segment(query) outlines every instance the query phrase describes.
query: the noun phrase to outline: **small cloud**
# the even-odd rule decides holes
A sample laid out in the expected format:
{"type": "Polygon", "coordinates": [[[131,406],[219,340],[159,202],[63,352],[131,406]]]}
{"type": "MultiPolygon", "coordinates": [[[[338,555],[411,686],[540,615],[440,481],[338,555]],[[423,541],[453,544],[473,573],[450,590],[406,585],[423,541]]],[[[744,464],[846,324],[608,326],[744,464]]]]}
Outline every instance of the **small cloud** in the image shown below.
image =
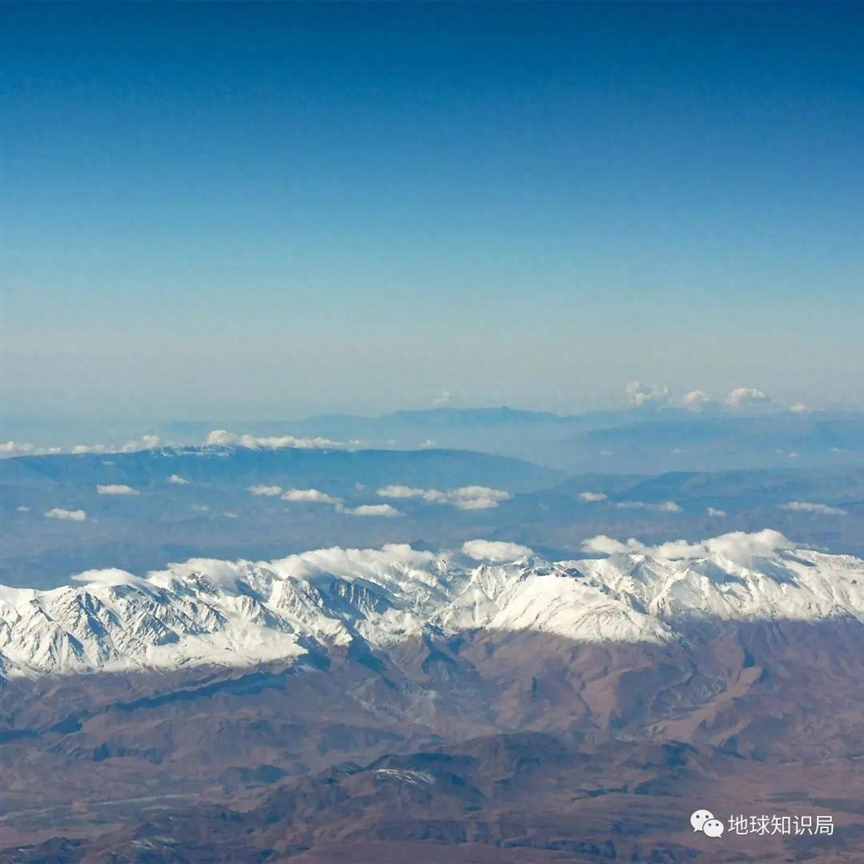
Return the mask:
{"type": "Polygon", "coordinates": [[[498,507],[500,503],[510,500],[512,496],[507,491],[483,486],[467,486],[451,490],[445,494],[445,500],[439,503],[446,503],[456,507],[457,509],[468,510],[489,509],[498,507]]]}
{"type": "Polygon", "coordinates": [[[797,414],[802,414],[811,413],[812,410],[809,406],[802,402],[795,402],[788,407],[789,412],[797,414]]]}
{"type": "Polygon", "coordinates": [[[657,406],[661,406],[668,403],[670,395],[668,387],[664,386],[660,387],[646,386],[642,385],[639,381],[631,381],[625,387],[625,394],[628,404],[634,408],[641,408],[652,405],[657,406]]]}
{"type": "Polygon", "coordinates": [[[388,504],[383,504],[379,505],[361,505],[354,508],[344,509],[343,512],[349,515],[361,517],[374,517],[393,518],[403,516],[402,512],[388,504]]]}
{"type": "Polygon", "coordinates": [[[89,570],[71,576],[72,581],[89,584],[110,586],[123,585],[148,586],[148,581],[121,569],[112,568],[97,570],[89,570]]]}
{"type": "Polygon", "coordinates": [[[452,404],[454,400],[454,396],[452,392],[448,390],[442,390],[433,400],[433,407],[443,407],[452,404]]]}
{"type": "Polygon", "coordinates": [[[46,512],[45,517],[53,519],[67,521],[82,522],[87,520],[87,513],[83,510],[79,509],[75,510],[71,510],[63,508],[55,507],[46,512]]]}
{"type": "Polygon", "coordinates": [[[136,496],[140,494],[139,491],[125,484],[108,484],[104,485],[96,485],[98,495],[115,496],[136,496]]]}
{"type": "Polygon", "coordinates": [[[197,512],[205,513],[210,511],[210,507],[207,505],[193,505],[192,509],[197,512]]]}
{"type": "Polygon", "coordinates": [[[25,513],[30,512],[31,508],[29,506],[21,505],[16,508],[17,513],[18,512],[25,513]]]}
{"type": "Polygon", "coordinates": [[[389,485],[376,490],[379,497],[398,499],[421,499],[429,503],[452,506],[462,510],[475,510],[495,508],[512,497],[508,491],[482,486],[467,486],[445,491],[434,489],[425,489],[401,485],[389,485]]]}
{"type": "Polygon", "coordinates": [[[125,453],[129,453],[155,449],[161,447],[161,439],[157,435],[144,435],[139,438],[127,442],[120,447],[120,452],[125,453]]]}
{"type": "Polygon", "coordinates": [[[251,449],[334,449],[346,446],[344,443],[322,437],[270,436],[261,437],[248,434],[237,434],[222,430],[213,430],[207,436],[203,445],[217,447],[241,447],[251,449]]]}
{"type": "Polygon", "coordinates": [[[763,391],[757,388],[747,387],[740,387],[732,390],[727,396],[725,401],[727,406],[735,410],[766,403],[770,401],[770,397],[763,391]]]}
{"type": "Polygon", "coordinates": [[[780,506],[782,510],[794,512],[804,512],[832,516],[846,516],[848,512],[842,509],[818,503],[803,501],[792,501],[780,506]]]}
{"type": "Polygon", "coordinates": [[[626,501],[618,502],[615,506],[620,509],[643,510],[658,512],[675,513],[681,512],[682,508],[674,501],[664,501],[666,502],[653,503],[638,501],[626,501]]]}
{"type": "Polygon", "coordinates": [[[190,481],[181,476],[177,474],[173,474],[168,478],[167,483],[175,485],[190,485],[190,481]]]}
{"type": "Polygon", "coordinates": [[[638,551],[644,548],[638,541],[631,539],[626,542],[622,542],[603,534],[586,539],[582,544],[583,551],[608,555],[621,554],[638,551]]]}
{"type": "Polygon", "coordinates": [[[277,485],[272,485],[260,484],[249,487],[247,491],[253,496],[276,497],[281,495],[283,491],[281,486],[277,485]]]}
{"type": "Polygon", "coordinates": [[[586,491],[578,493],[578,498],[584,502],[589,503],[593,503],[602,502],[608,500],[608,497],[605,493],[586,491]]]}
{"type": "Polygon", "coordinates": [[[727,516],[727,512],[725,510],[712,507],[708,507],[706,510],[706,514],[710,517],[715,518],[724,518],[727,516]]]}
{"type": "Polygon", "coordinates": [[[281,496],[282,500],[290,502],[305,503],[313,503],[335,505],[341,505],[341,499],[334,497],[316,489],[288,489],[281,496]]]}
{"type": "Polygon", "coordinates": [[[692,412],[700,412],[710,405],[712,401],[710,397],[703,391],[698,389],[689,392],[683,397],[682,404],[685,409],[692,412]]]}
{"type": "Polygon", "coordinates": [[[516,543],[476,539],[464,543],[462,547],[463,554],[477,561],[509,562],[530,556],[534,554],[532,548],[516,543]]]}
{"type": "Polygon", "coordinates": [[[239,514],[230,511],[226,511],[222,514],[224,518],[232,519],[236,519],[239,518],[239,514]]]}
{"type": "Polygon", "coordinates": [[[0,457],[11,457],[33,453],[36,449],[34,445],[30,443],[10,441],[0,442],[0,457]]]}

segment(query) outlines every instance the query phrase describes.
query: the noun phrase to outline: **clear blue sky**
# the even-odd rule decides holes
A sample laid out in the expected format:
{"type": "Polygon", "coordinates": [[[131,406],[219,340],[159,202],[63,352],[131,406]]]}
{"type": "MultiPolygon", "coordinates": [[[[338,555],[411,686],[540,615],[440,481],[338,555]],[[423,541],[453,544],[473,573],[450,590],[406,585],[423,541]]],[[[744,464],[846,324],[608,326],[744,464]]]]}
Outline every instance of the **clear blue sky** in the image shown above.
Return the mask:
{"type": "Polygon", "coordinates": [[[634,378],[680,391],[754,385],[788,401],[860,403],[864,310],[862,204],[864,200],[864,6],[839,4],[783,5],[405,5],[360,5],[3,5],[0,15],[0,308],[2,315],[0,400],[11,414],[106,417],[289,417],[320,410],[373,410],[431,404],[442,390],[469,404],[505,403],[565,410],[615,403],[625,382],[634,378]]]}

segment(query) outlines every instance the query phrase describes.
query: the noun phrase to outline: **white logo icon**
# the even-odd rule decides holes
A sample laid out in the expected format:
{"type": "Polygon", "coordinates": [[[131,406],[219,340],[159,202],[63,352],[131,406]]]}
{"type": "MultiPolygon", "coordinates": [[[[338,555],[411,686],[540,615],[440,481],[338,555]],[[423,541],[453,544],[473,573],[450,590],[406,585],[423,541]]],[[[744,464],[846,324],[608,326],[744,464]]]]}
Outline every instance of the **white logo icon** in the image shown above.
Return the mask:
{"type": "Polygon", "coordinates": [[[707,836],[713,838],[720,838],[724,832],[724,826],[723,822],[715,818],[711,812],[705,809],[700,809],[693,812],[690,817],[690,822],[694,832],[702,832],[707,836]]]}

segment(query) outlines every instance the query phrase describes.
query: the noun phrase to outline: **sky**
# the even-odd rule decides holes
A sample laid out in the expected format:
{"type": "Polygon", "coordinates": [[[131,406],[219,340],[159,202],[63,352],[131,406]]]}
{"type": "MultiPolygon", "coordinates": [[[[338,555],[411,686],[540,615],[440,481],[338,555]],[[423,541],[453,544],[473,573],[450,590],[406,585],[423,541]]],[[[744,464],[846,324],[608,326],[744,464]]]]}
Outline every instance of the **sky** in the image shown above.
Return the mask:
{"type": "Polygon", "coordinates": [[[864,59],[859,48],[864,9],[857,4],[330,4],[4,4],[0,13],[0,409],[9,417],[124,419],[291,418],[321,411],[371,412],[439,404],[516,405],[568,412],[623,403],[626,382],[720,395],[736,387],[758,387],[779,401],[861,406],[864,159],[864,59]]]}

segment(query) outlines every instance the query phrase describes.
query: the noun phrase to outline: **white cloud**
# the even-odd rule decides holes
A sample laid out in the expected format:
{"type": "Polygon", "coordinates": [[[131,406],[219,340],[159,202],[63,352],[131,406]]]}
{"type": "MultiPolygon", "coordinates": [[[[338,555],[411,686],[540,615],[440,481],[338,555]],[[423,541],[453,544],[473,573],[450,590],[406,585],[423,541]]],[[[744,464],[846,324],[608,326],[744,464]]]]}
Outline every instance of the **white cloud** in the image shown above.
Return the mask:
{"type": "Polygon", "coordinates": [[[98,569],[90,570],[73,575],[71,579],[76,582],[94,585],[106,585],[110,586],[123,585],[148,586],[147,580],[117,568],[98,569]]]}
{"type": "Polygon", "coordinates": [[[91,444],[80,444],[69,447],[38,447],[31,443],[10,441],[0,442],[0,458],[5,457],[25,455],[53,455],[67,452],[75,455],[94,454],[129,453],[158,448],[161,444],[159,437],[154,435],[144,435],[137,439],[131,440],[121,445],[91,444]]]}
{"type": "Polygon", "coordinates": [[[104,485],[96,485],[98,495],[117,496],[136,496],[140,494],[139,491],[125,484],[108,484],[104,485]]]}
{"type": "Polygon", "coordinates": [[[377,490],[377,496],[382,497],[396,499],[406,499],[423,497],[426,491],[423,489],[401,485],[388,485],[377,490]]]}
{"type": "Polygon", "coordinates": [[[283,491],[282,487],[278,485],[273,485],[259,484],[249,487],[247,491],[254,496],[275,497],[281,495],[283,491]]]}
{"type": "Polygon", "coordinates": [[[177,474],[171,474],[167,481],[169,484],[180,485],[189,485],[190,481],[177,474]]]}
{"type": "Polygon", "coordinates": [[[281,499],[289,502],[308,503],[316,503],[334,505],[341,505],[341,499],[334,497],[316,489],[288,489],[281,495],[281,499]]]}
{"type": "Polygon", "coordinates": [[[204,442],[205,446],[224,447],[242,447],[252,449],[333,449],[347,446],[343,443],[322,437],[268,436],[261,437],[248,434],[237,434],[222,430],[214,430],[209,433],[204,442]]]}
{"type": "Polygon", "coordinates": [[[36,450],[35,445],[29,443],[10,441],[0,442],[0,457],[11,457],[30,454],[36,450]]]}
{"type": "Polygon", "coordinates": [[[161,439],[155,435],[143,435],[140,438],[128,441],[120,447],[120,452],[126,453],[137,452],[147,450],[156,449],[161,446],[161,439]]]}
{"type": "Polygon", "coordinates": [[[394,571],[392,577],[401,584],[405,582],[403,568],[422,570],[434,562],[439,556],[434,552],[414,550],[408,544],[387,544],[380,549],[357,549],[337,547],[309,551],[271,562],[275,571],[285,578],[306,578],[321,574],[332,575],[352,581],[369,577],[376,582],[380,580],[383,567],[394,571]]]}
{"type": "Polygon", "coordinates": [[[846,510],[818,503],[803,501],[791,501],[781,506],[781,509],[794,512],[804,512],[813,513],[821,515],[842,516],[848,515],[846,510]]]}
{"type": "Polygon", "coordinates": [[[640,408],[649,405],[663,405],[669,402],[669,388],[665,386],[660,387],[646,386],[642,385],[639,381],[631,381],[625,387],[625,395],[628,403],[631,407],[640,408]]]}
{"type": "Polygon", "coordinates": [[[17,513],[18,512],[23,512],[21,513],[30,512],[30,508],[29,506],[21,505],[16,508],[17,513]]]}
{"type": "Polygon", "coordinates": [[[523,545],[509,542],[491,541],[480,539],[464,542],[462,549],[463,553],[474,560],[486,560],[496,562],[509,562],[533,555],[533,550],[523,545]]]}
{"type": "Polygon", "coordinates": [[[585,491],[578,494],[579,499],[587,503],[593,503],[602,502],[608,500],[608,496],[604,493],[585,491]]]}
{"type": "Polygon", "coordinates": [[[708,507],[706,510],[706,514],[710,517],[719,518],[724,518],[727,516],[727,512],[725,510],[712,507],[708,507]]]}
{"type": "Polygon", "coordinates": [[[55,507],[46,512],[45,515],[48,518],[69,521],[82,522],[87,520],[87,513],[83,510],[79,509],[75,510],[70,510],[63,508],[55,507]]]}
{"type": "Polygon", "coordinates": [[[689,411],[696,412],[702,411],[711,404],[712,400],[704,391],[698,389],[689,392],[684,396],[682,401],[685,409],[689,411]]]}
{"type": "Polygon", "coordinates": [[[809,406],[802,402],[797,402],[790,405],[788,409],[790,413],[803,414],[810,413],[812,409],[809,406]]]}
{"type": "Polygon", "coordinates": [[[162,439],[155,435],[144,435],[139,438],[128,441],[121,445],[91,444],[81,444],[73,446],[69,452],[76,455],[93,454],[128,453],[138,452],[160,448],[162,439]]]}
{"type": "Polygon", "coordinates": [[[582,543],[582,549],[587,552],[610,555],[627,553],[635,551],[639,551],[644,548],[635,540],[631,539],[625,543],[617,540],[606,535],[601,534],[587,539],[582,543]]]}
{"type": "Polygon", "coordinates": [[[402,512],[388,504],[381,504],[377,505],[363,505],[353,508],[346,509],[342,511],[349,515],[361,517],[374,517],[393,518],[403,516],[402,512]]]}
{"type": "Polygon", "coordinates": [[[70,451],[71,453],[76,455],[93,454],[99,454],[111,452],[107,446],[103,444],[79,444],[72,447],[70,451]]]}
{"type": "Polygon", "coordinates": [[[685,540],[678,540],[650,547],[632,538],[622,542],[605,535],[598,535],[584,541],[582,547],[584,551],[609,555],[620,554],[644,554],[667,559],[697,559],[712,555],[717,555],[742,566],[751,566],[754,558],[769,557],[782,550],[792,548],[793,544],[782,533],[769,529],[753,533],[732,532],[696,543],[691,543],[685,540]]]}
{"type": "Polygon", "coordinates": [[[482,486],[467,486],[445,491],[434,489],[425,489],[400,485],[389,485],[376,490],[379,497],[398,499],[418,498],[430,503],[452,506],[462,510],[474,510],[495,508],[501,503],[508,500],[512,497],[508,491],[482,486]]]}
{"type": "Polygon", "coordinates": [[[222,514],[224,518],[233,519],[237,519],[239,518],[239,514],[230,511],[226,511],[222,514]]]}
{"type": "Polygon", "coordinates": [[[768,557],[784,549],[792,548],[793,544],[784,535],[777,531],[768,529],[753,533],[732,532],[703,542],[707,549],[714,554],[720,554],[728,559],[745,566],[749,566],[753,558],[768,557]]]}
{"type": "Polygon", "coordinates": [[[459,509],[468,510],[496,508],[500,503],[511,499],[511,494],[503,490],[482,486],[467,486],[455,489],[445,493],[447,497],[445,503],[451,504],[459,509]]]}
{"type": "Polygon", "coordinates": [[[763,391],[757,388],[747,387],[739,387],[732,390],[727,396],[725,401],[728,406],[733,409],[738,409],[766,403],[770,401],[770,397],[763,391]]]}
{"type": "Polygon", "coordinates": [[[639,501],[626,501],[618,502],[615,506],[620,509],[645,510],[659,512],[676,513],[681,512],[682,508],[674,501],[670,501],[651,503],[639,501]]]}

